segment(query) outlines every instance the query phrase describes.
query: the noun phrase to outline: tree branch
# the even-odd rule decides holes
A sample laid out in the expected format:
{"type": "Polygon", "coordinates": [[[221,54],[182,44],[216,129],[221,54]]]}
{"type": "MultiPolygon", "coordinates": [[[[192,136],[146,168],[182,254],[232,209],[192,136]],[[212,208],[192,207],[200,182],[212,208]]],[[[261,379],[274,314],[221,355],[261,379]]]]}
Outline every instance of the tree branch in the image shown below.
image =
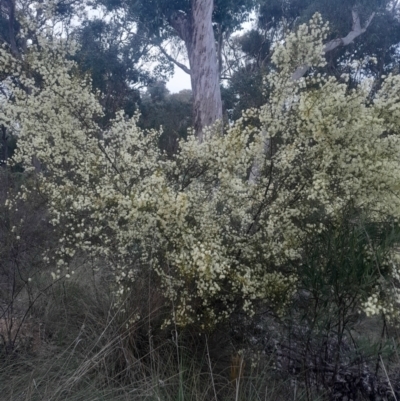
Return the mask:
{"type": "Polygon", "coordinates": [[[333,40],[327,43],[324,47],[323,52],[326,53],[335,49],[340,46],[346,46],[352,43],[355,39],[366,31],[375,15],[373,12],[366,22],[364,28],[361,27],[360,20],[357,10],[352,10],[353,21],[353,25],[352,30],[346,37],[333,40]]]}
{"type": "MultiPolygon", "coordinates": [[[[346,46],[350,44],[359,36],[363,34],[367,30],[375,15],[375,12],[371,14],[371,15],[366,22],[364,28],[361,27],[360,18],[357,10],[354,8],[352,11],[352,15],[353,21],[352,30],[345,37],[332,40],[326,44],[323,49],[323,53],[327,53],[341,46],[346,46]]],[[[295,81],[301,78],[308,70],[311,67],[307,65],[304,65],[297,68],[295,72],[292,75],[292,80],[295,81]]]]}
{"type": "Polygon", "coordinates": [[[160,45],[158,45],[159,48],[162,53],[166,56],[168,60],[172,62],[180,68],[186,73],[191,76],[191,72],[189,68],[175,59],[165,51],[165,49],[160,45]]]}

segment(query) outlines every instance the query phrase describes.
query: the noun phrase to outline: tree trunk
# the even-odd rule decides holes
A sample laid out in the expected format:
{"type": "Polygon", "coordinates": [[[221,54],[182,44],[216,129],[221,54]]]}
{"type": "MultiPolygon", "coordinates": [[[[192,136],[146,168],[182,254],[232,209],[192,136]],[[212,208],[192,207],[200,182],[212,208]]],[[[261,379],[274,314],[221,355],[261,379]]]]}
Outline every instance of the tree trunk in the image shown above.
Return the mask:
{"type": "Polygon", "coordinates": [[[203,132],[204,128],[214,123],[218,120],[222,120],[222,105],[219,79],[219,75],[215,41],[212,23],[213,0],[191,0],[191,15],[187,15],[183,13],[177,13],[169,21],[185,44],[187,49],[190,67],[191,82],[193,97],[193,117],[195,132],[201,142],[203,139],[203,132]]]}

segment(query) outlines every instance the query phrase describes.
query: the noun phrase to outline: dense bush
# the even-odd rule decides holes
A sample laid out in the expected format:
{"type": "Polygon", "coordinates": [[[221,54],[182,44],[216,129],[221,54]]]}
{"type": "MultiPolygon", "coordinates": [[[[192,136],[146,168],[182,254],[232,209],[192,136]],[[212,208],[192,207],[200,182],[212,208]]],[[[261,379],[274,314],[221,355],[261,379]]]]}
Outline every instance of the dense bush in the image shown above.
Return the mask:
{"type": "MultiPolygon", "coordinates": [[[[219,127],[209,127],[201,144],[193,135],[179,144],[179,151],[173,159],[165,157],[158,147],[158,132],[140,130],[137,125],[138,116],[128,119],[120,113],[105,132],[95,122],[103,112],[88,79],[75,74],[75,64],[67,58],[74,49],[66,43],[38,36],[38,44],[32,44],[23,60],[14,59],[5,47],[0,52],[1,68],[11,72],[15,78],[3,82],[10,96],[1,106],[0,122],[18,135],[18,144],[13,163],[21,163],[27,173],[33,169],[32,160],[39,160],[35,167],[38,190],[47,197],[51,224],[62,232],[59,249],[43,258],[54,264],[53,278],[70,277],[74,272],[69,265],[74,257],[82,252],[108,264],[115,272],[115,291],[122,302],[136,278],[146,271],[154,271],[153,281],[170,305],[170,316],[163,324],[192,325],[207,330],[239,310],[252,315],[260,303],[279,313],[283,313],[303,279],[305,263],[318,238],[326,232],[342,226],[345,210],[354,209],[354,226],[363,215],[370,224],[396,224],[399,213],[398,157],[399,151],[399,76],[389,75],[374,99],[370,100],[368,81],[357,90],[348,90],[345,76],[340,80],[318,75],[318,67],[323,65],[322,48],[328,29],[317,14],[308,26],[303,25],[282,44],[276,46],[273,58],[276,69],[265,78],[270,91],[269,100],[260,110],[250,110],[221,136],[219,127]],[[315,69],[305,78],[294,81],[291,74],[298,65],[312,65],[315,69]]],[[[377,265],[368,269],[369,282],[357,301],[370,314],[384,312],[387,316],[396,317],[398,265],[395,253],[388,251],[381,262],[386,268],[377,265]]],[[[375,256],[375,243],[373,237],[364,247],[375,256]]],[[[31,191],[24,187],[19,196],[25,199],[31,191]]],[[[322,253],[317,255],[323,266],[327,257],[322,253]]],[[[12,209],[17,201],[10,199],[8,204],[12,209]]]]}

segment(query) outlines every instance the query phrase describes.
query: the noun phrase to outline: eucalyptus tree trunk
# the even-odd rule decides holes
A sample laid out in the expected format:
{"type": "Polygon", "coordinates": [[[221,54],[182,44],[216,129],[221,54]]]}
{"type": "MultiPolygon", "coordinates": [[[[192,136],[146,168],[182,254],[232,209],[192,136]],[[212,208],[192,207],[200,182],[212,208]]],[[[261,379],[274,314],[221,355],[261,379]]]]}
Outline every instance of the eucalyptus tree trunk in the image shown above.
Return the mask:
{"type": "Polygon", "coordinates": [[[214,34],[212,24],[213,0],[192,0],[190,16],[182,12],[174,14],[169,21],[179,36],[185,43],[189,59],[191,82],[193,97],[193,117],[195,132],[201,142],[203,138],[203,129],[217,121],[222,119],[222,105],[219,78],[219,73],[214,34]]]}

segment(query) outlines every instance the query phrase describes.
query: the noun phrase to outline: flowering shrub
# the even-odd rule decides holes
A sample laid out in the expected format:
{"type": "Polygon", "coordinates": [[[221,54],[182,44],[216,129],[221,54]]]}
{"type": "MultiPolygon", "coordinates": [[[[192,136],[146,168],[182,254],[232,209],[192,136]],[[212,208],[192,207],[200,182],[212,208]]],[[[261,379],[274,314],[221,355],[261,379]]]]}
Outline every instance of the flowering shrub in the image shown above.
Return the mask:
{"type": "MultiPolygon", "coordinates": [[[[400,76],[390,75],[374,99],[370,101],[368,85],[349,91],[345,76],[340,80],[318,74],[318,66],[323,65],[322,48],[328,29],[317,13],[308,25],[303,25],[276,47],[273,60],[276,68],[266,79],[270,100],[259,110],[250,110],[222,135],[218,127],[207,128],[202,144],[192,135],[180,143],[179,151],[171,161],[157,147],[158,132],[140,130],[137,125],[138,116],[128,119],[120,112],[107,130],[102,130],[96,122],[102,111],[96,94],[92,93],[90,78],[80,76],[74,63],[67,58],[73,48],[61,41],[51,41],[39,36],[37,45],[32,45],[22,60],[13,59],[7,48],[0,49],[0,68],[13,76],[2,83],[10,97],[1,103],[0,123],[17,133],[19,143],[13,163],[21,163],[27,172],[33,169],[32,160],[40,160],[41,168],[35,176],[38,189],[48,198],[52,224],[64,232],[57,252],[54,256],[54,278],[71,274],[69,263],[77,252],[85,252],[109,264],[115,273],[116,291],[121,300],[144,269],[150,269],[158,274],[160,290],[171,306],[171,321],[181,326],[196,323],[207,329],[239,309],[252,314],[260,301],[281,312],[294,293],[306,244],[316,235],[340,222],[346,209],[350,207],[368,216],[371,221],[397,221],[400,211],[399,182],[400,76]],[[313,66],[310,75],[297,81],[292,79],[293,69],[303,65],[313,66]]],[[[377,269],[375,285],[365,302],[367,312],[395,311],[394,304],[398,299],[398,289],[386,284],[399,277],[396,255],[389,255],[387,272],[383,277],[377,269]]],[[[29,196],[27,188],[20,196],[29,196]]]]}

